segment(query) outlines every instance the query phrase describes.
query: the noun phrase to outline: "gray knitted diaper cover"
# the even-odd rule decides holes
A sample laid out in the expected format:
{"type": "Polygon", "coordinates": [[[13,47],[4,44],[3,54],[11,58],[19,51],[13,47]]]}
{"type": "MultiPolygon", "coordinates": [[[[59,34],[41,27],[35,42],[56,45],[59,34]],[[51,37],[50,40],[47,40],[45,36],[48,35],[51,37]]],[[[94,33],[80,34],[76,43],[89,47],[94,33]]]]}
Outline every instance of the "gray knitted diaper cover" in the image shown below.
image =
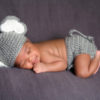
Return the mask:
{"type": "Polygon", "coordinates": [[[78,31],[74,29],[73,29],[69,31],[69,35],[65,37],[65,41],[67,50],[67,61],[68,65],[67,69],[70,70],[73,66],[74,59],[77,55],[85,53],[85,54],[89,54],[92,59],[94,56],[95,56],[97,48],[94,41],[94,38],[90,36],[87,36],[78,31]],[[72,34],[74,33],[79,33],[77,34],[72,34]]]}

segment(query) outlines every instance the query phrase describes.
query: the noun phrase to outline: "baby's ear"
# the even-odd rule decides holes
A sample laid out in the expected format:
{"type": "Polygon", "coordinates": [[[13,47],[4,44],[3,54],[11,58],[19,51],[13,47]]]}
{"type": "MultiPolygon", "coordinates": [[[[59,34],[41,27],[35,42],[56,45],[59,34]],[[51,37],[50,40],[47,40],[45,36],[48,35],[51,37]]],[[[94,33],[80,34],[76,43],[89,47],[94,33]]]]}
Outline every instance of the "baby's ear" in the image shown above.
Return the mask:
{"type": "Polygon", "coordinates": [[[0,31],[3,33],[7,33],[14,32],[18,34],[26,34],[27,30],[27,28],[26,24],[22,23],[24,22],[21,22],[19,18],[15,16],[7,16],[6,19],[5,17],[1,23],[0,27],[0,31]]]}

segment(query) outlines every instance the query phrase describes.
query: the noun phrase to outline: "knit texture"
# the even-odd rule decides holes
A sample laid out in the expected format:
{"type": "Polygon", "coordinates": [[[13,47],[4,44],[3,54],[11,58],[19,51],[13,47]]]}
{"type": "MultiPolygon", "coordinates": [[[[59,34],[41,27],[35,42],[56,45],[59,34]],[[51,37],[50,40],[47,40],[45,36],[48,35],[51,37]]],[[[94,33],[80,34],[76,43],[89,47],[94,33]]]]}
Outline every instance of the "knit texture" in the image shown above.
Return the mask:
{"type": "Polygon", "coordinates": [[[74,66],[73,65],[74,58],[80,54],[89,54],[92,59],[94,56],[95,56],[97,48],[94,41],[94,38],[90,36],[87,36],[83,34],[76,30],[71,31],[73,30],[71,30],[69,33],[69,36],[65,37],[65,39],[67,50],[67,57],[68,65],[68,69],[70,69],[74,66]],[[74,32],[79,33],[77,34],[73,34],[74,32]]]}
{"type": "Polygon", "coordinates": [[[4,62],[3,63],[9,67],[13,67],[15,62],[16,58],[18,55],[22,47],[26,41],[28,39],[22,34],[17,34],[13,32],[9,32],[11,33],[0,33],[0,61],[4,62]]]}

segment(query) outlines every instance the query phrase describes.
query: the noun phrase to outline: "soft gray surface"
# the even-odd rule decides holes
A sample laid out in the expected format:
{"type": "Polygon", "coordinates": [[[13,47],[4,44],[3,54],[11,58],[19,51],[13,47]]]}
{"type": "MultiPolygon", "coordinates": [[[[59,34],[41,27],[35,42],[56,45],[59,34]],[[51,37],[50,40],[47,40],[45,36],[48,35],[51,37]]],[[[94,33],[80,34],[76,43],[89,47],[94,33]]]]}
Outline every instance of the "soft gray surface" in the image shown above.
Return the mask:
{"type": "MultiPolygon", "coordinates": [[[[25,22],[26,23],[28,27],[28,31],[27,35],[33,42],[37,42],[45,40],[58,38],[63,37],[67,34],[69,30],[73,28],[77,29],[85,34],[94,36],[96,41],[97,46],[100,48],[100,41],[99,37],[100,29],[100,1],[98,0],[0,0],[0,22],[5,16],[10,15],[15,15],[21,18],[21,20],[25,22]]],[[[27,70],[15,68],[0,68],[0,100],[100,100],[100,71],[94,76],[91,77],[87,79],[81,79],[75,76],[70,72],[62,71],[64,72],[46,73],[38,74],[34,74],[31,70],[27,70]]]]}
{"type": "Polygon", "coordinates": [[[14,68],[12,69],[0,68],[0,100],[99,100],[100,98],[100,71],[94,76],[91,77],[87,79],[82,79],[75,76],[72,73],[64,71],[63,72],[49,73],[35,74],[31,71],[30,70],[26,70],[14,68]]]}

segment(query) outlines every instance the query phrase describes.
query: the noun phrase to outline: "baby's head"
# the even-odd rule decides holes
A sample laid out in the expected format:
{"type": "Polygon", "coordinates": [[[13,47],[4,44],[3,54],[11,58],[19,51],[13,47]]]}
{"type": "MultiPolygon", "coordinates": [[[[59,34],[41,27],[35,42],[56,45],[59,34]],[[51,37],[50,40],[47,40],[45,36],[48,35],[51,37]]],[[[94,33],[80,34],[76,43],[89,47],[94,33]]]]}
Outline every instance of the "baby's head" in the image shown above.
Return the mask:
{"type": "Polygon", "coordinates": [[[13,67],[15,65],[19,65],[19,67],[30,69],[31,69],[36,61],[34,60],[38,60],[39,62],[40,58],[39,51],[34,44],[33,44],[27,39],[25,35],[17,34],[13,32],[9,33],[8,34],[6,33],[0,34],[0,61],[2,62],[9,67],[13,67]]]}
{"type": "Polygon", "coordinates": [[[1,23],[0,28],[0,64],[2,65],[1,63],[4,63],[2,64],[7,66],[5,67],[13,67],[15,65],[22,68],[31,69],[33,67],[34,63],[36,63],[40,61],[40,56],[39,51],[35,44],[33,44],[27,39],[25,35],[27,31],[27,25],[22,22],[21,22],[19,18],[15,16],[7,16],[1,23]]]}
{"type": "Polygon", "coordinates": [[[31,69],[35,66],[33,65],[37,63],[40,62],[40,55],[39,50],[36,45],[37,44],[33,44],[31,41],[27,40],[24,44],[19,53],[18,52],[18,56],[16,58],[15,62],[15,66],[22,68],[29,69],[31,69]]]}

